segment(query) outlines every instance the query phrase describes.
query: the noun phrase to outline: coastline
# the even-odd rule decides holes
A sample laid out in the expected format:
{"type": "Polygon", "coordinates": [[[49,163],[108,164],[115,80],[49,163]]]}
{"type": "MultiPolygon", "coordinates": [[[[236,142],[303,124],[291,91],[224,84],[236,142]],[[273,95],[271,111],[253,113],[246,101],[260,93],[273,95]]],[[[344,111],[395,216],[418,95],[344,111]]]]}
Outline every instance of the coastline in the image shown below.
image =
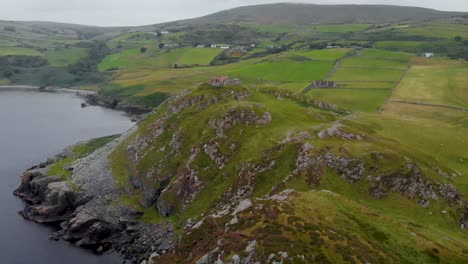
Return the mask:
{"type": "Polygon", "coordinates": [[[29,91],[50,92],[55,92],[74,93],[80,95],[85,95],[83,96],[95,94],[97,93],[95,91],[83,90],[72,88],[51,87],[47,87],[43,88],[39,86],[25,85],[0,85],[0,90],[25,91],[29,91]]]}

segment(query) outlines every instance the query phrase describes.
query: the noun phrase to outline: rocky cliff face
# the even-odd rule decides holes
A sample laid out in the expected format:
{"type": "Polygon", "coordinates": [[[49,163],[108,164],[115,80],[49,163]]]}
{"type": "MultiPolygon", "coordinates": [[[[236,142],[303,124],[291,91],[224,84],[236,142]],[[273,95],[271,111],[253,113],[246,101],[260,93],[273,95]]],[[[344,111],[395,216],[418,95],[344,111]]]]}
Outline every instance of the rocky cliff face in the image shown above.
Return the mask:
{"type": "MultiPolygon", "coordinates": [[[[170,223],[158,224],[146,224],[138,221],[142,213],[130,206],[126,206],[118,203],[123,192],[117,185],[109,167],[108,156],[131,132],[110,143],[103,148],[84,158],[77,160],[69,170],[73,170],[73,176],[68,179],[48,175],[48,171],[54,164],[54,160],[33,168],[23,173],[21,186],[13,193],[25,200],[28,204],[20,214],[27,219],[39,223],[55,224],[60,229],[50,237],[57,240],[62,239],[84,248],[90,249],[98,253],[110,250],[116,250],[130,263],[138,263],[149,258],[153,254],[161,253],[173,247],[174,229],[170,223]]],[[[67,158],[66,152],[55,159],[67,158]]]]}

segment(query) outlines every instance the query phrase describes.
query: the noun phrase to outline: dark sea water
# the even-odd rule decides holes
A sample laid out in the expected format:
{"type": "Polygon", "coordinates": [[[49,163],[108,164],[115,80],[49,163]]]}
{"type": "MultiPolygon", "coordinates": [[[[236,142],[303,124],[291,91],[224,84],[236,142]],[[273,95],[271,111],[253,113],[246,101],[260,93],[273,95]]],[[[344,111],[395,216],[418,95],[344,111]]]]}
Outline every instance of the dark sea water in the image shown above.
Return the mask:
{"type": "Polygon", "coordinates": [[[30,91],[13,91],[0,89],[0,263],[5,264],[71,264],[118,263],[117,257],[110,255],[98,256],[86,251],[75,247],[65,242],[52,241],[48,239],[52,231],[50,228],[24,220],[17,212],[23,208],[23,202],[12,195],[13,190],[20,185],[20,176],[24,170],[31,166],[44,161],[49,157],[59,153],[66,147],[77,142],[103,136],[125,132],[133,124],[122,113],[97,107],[80,108],[82,100],[73,94],[65,93],[45,93],[30,91]]]}

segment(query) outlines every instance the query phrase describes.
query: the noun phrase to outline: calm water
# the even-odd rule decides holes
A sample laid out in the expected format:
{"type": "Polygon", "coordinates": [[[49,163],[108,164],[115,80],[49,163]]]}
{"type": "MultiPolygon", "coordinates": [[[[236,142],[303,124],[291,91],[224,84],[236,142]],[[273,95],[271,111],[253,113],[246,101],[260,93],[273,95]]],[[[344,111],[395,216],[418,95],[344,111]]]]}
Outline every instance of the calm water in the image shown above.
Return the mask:
{"type": "Polygon", "coordinates": [[[59,153],[67,146],[83,140],[124,132],[133,125],[122,113],[96,107],[90,107],[82,109],[80,105],[82,100],[73,94],[57,93],[44,93],[29,91],[8,91],[0,89],[0,257],[0,263],[11,264],[25,264],[29,263],[42,264],[71,264],[118,263],[117,258],[111,255],[97,256],[64,242],[52,241],[48,239],[52,231],[48,228],[22,219],[17,213],[23,206],[23,202],[12,195],[13,190],[19,185],[21,173],[29,167],[45,160],[49,157],[59,153]]]}

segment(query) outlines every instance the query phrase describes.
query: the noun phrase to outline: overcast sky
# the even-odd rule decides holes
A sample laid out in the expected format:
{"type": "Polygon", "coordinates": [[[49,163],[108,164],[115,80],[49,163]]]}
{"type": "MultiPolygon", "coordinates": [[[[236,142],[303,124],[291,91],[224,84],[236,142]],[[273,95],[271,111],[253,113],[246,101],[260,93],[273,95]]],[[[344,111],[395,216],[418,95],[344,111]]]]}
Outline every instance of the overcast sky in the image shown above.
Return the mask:
{"type": "Polygon", "coordinates": [[[127,26],[151,24],[201,16],[233,7],[249,5],[282,2],[294,2],[324,4],[384,4],[414,6],[418,6],[451,11],[468,11],[468,0],[308,0],[238,0],[0,0],[0,20],[21,20],[50,21],[105,26],[127,26]]]}

